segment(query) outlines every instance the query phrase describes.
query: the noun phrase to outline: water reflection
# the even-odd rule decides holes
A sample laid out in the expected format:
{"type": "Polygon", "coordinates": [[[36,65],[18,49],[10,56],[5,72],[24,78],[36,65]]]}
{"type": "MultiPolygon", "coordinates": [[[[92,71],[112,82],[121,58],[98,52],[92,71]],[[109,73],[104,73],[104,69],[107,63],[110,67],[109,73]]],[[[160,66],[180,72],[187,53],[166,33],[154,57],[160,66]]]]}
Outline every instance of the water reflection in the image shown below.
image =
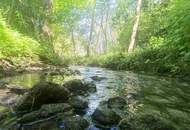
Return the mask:
{"type": "Polygon", "coordinates": [[[31,74],[26,74],[10,77],[9,77],[2,79],[4,81],[9,83],[10,84],[19,85],[17,86],[23,87],[30,88],[37,83],[41,81],[47,81],[56,83],[61,84],[63,84],[64,81],[74,78],[76,76],[72,76],[58,75],[50,75],[37,73],[33,73],[31,74]]]}

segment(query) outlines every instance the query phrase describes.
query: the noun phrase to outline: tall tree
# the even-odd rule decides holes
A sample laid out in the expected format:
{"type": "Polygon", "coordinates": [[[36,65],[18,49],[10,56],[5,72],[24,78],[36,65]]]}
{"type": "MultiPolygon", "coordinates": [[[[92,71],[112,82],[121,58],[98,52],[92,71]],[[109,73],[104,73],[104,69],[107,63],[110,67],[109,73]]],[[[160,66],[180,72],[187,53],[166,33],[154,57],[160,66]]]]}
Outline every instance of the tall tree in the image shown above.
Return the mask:
{"type": "Polygon", "coordinates": [[[94,0],[93,10],[91,18],[91,24],[90,31],[89,42],[87,46],[87,54],[86,54],[88,58],[90,55],[90,47],[92,43],[92,40],[94,39],[92,39],[94,27],[95,16],[96,12],[96,0],[94,0]]]}
{"type": "Polygon", "coordinates": [[[136,13],[136,17],[135,22],[133,27],[132,36],[131,34],[131,39],[128,50],[129,53],[133,51],[135,46],[135,43],[137,35],[138,29],[140,18],[141,12],[141,8],[142,0],[138,0],[137,2],[136,13]]]}

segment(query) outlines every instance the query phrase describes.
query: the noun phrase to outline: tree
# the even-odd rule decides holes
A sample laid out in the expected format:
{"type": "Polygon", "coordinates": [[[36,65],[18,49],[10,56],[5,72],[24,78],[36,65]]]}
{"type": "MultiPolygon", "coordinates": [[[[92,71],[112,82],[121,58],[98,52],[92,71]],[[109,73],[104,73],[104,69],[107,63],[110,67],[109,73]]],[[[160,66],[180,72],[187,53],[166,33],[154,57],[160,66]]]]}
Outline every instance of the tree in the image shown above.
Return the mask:
{"type": "Polygon", "coordinates": [[[138,28],[140,19],[141,12],[141,8],[142,0],[138,0],[137,4],[136,13],[136,19],[134,24],[132,33],[131,38],[131,39],[128,50],[129,53],[133,51],[135,46],[135,42],[137,35],[138,28]]]}
{"type": "Polygon", "coordinates": [[[90,55],[90,47],[92,43],[92,39],[94,27],[95,16],[96,12],[96,0],[94,2],[92,15],[91,18],[91,24],[90,31],[89,42],[87,46],[87,54],[86,54],[88,58],[90,55]]]}

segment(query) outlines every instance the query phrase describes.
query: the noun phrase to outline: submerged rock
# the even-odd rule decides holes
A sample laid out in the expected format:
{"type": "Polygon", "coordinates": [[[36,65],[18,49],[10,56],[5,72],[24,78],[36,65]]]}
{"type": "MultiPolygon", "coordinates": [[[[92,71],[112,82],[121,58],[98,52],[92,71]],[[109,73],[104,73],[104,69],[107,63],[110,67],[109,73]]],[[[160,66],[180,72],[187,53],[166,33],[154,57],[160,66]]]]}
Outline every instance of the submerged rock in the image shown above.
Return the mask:
{"type": "Polygon", "coordinates": [[[21,101],[16,105],[15,110],[18,111],[30,111],[38,109],[44,104],[59,103],[63,103],[67,101],[70,95],[70,92],[65,88],[60,86],[60,85],[49,82],[41,82],[37,84],[21,99],[21,101]]]}
{"type": "Polygon", "coordinates": [[[74,79],[69,81],[68,81],[63,84],[63,87],[67,88],[71,92],[75,95],[83,95],[89,93],[87,92],[92,92],[96,91],[96,86],[89,83],[83,83],[83,81],[79,79],[74,79]]]}
{"type": "Polygon", "coordinates": [[[107,104],[108,102],[108,107],[111,108],[119,109],[123,109],[127,103],[125,99],[121,97],[116,97],[108,99],[107,104]]]}
{"type": "Polygon", "coordinates": [[[148,114],[139,114],[141,115],[129,116],[128,118],[124,119],[121,120],[118,126],[122,130],[126,129],[127,130],[175,130],[175,128],[169,123],[154,115],[148,114]]]}

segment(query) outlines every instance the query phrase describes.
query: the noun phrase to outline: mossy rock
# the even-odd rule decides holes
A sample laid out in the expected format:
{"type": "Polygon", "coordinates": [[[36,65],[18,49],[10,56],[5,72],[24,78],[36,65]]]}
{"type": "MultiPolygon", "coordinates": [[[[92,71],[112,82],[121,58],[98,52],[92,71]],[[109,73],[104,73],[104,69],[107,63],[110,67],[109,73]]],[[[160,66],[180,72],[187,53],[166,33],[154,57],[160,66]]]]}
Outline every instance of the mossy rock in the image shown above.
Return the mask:
{"type": "Polygon", "coordinates": [[[70,93],[66,88],[62,87],[59,85],[54,83],[48,82],[41,82],[37,84],[21,99],[21,101],[16,105],[15,110],[18,112],[27,111],[25,112],[32,111],[38,109],[44,104],[58,103],[62,103],[67,102],[68,99],[70,95],[70,93]]]}

